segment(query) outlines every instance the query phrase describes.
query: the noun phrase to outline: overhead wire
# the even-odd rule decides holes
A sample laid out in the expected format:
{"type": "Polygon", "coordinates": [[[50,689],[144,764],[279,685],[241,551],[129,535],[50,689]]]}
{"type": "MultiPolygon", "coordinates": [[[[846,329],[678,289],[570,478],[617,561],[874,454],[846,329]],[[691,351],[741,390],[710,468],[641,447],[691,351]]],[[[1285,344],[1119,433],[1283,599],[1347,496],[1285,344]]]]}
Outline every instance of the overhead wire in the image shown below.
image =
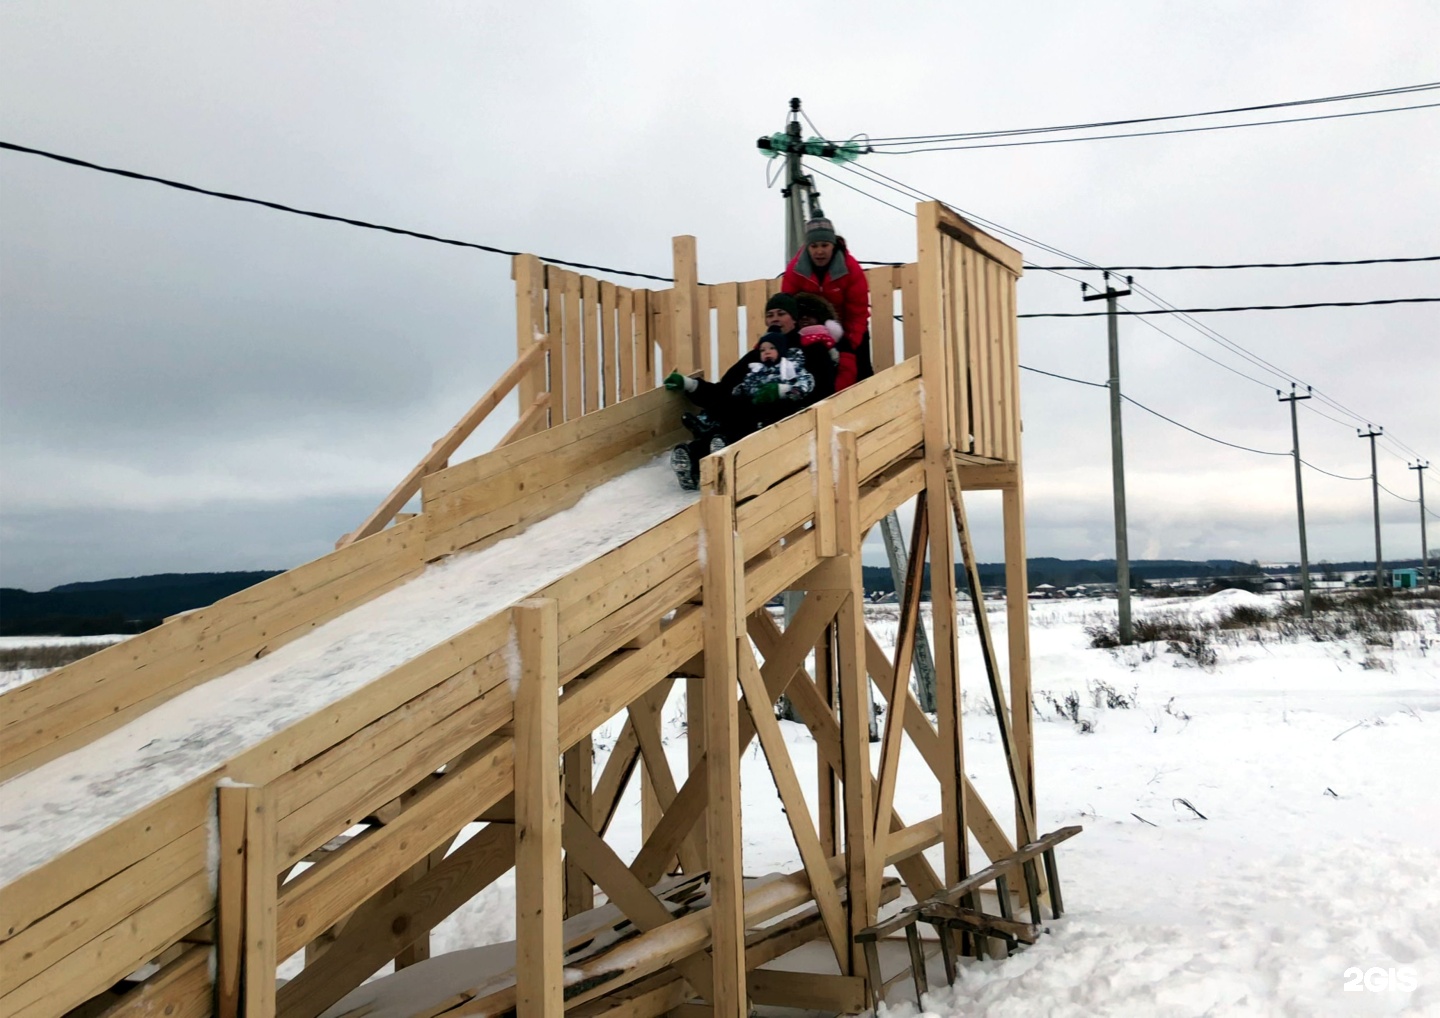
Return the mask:
{"type": "MultiPolygon", "coordinates": [[[[295,207],[272,201],[216,190],[153,175],[101,164],[49,151],[8,142],[0,141],[0,149],[38,156],[65,164],[131,179],[159,184],[174,189],[240,203],[255,205],[286,213],[458,247],[473,249],[512,257],[524,253],[481,243],[468,241],[295,207]]],[[[561,266],[666,282],[675,282],[670,277],[538,255],[542,261],[561,266]]]]}
{"type": "Polygon", "coordinates": [[[1114,272],[1129,271],[1229,270],[1252,269],[1282,269],[1312,267],[1357,266],[1384,264],[1398,264],[1440,261],[1440,255],[1425,256],[1393,257],[1363,259],[1217,264],[1159,265],[1128,265],[1103,267],[1083,265],[1047,266],[1031,266],[1036,269],[1053,270],[1059,269],[1114,272]]]}
{"type": "Polygon", "coordinates": [[[1357,117],[1384,113],[1410,111],[1440,107],[1440,103],[1427,103],[1405,106],[1311,116],[1183,128],[1175,128],[1152,131],[1125,132],[1112,134],[1016,141],[986,142],[975,144],[925,146],[905,148],[875,148],[873,139],[870,146],[876,155],[903,155],[936,152],[990,149],[1073,143],[1207,132],[1243,128],[1289,124],[1357,117]]]}
{"type": "MultiPolygon", "coordinates": [[[[1196,318],[1190,316],[1189,311],[1177,307],[1144,286],[1136,284],[1132,280],[1130,286],[1160,307],[1165,308],[1180,321],[1220,345],[1226,350],[1284,381],[1299,381],[1299,376],[1254,354],[1196,318]]],[[[1081,268],[1101,268],[1094,262],[1014,230],[947,202],[948,206],[975,222],[1006,236],[1078,263],[1081,268]]],[[[871,167],[855,164],[840,164],[839,168],[848,171],[910,198],[920,200],[942,200],[937,197],[871,167]]],[[[1360,421],[1365,419],[1312,386],[1312,393],[1338,412],[1349,415],[1360,421]]],[[[1275,387],[1236,369],[1228,369],[1268,388],[1275,387]]],[[[1026,266],[1053,272],[1057,270],[1041,266],[1026,266]]],[[[1150,325],[1143,316],[1136,321],[1150,325]]],[[[878,202],[882,200],[860,191],[878,202]]],[[[1188,349],[1195,350],[1187,344],[1180,343],[1188,349]]]]}
{"type": "Polygon", "coordinates": [[[1440,88],[1440,82],[1409,85],[1358,92],[1182,114],[1175,114],[1043,127],[932,134],[871,137],[872,142],[891,143],[905,143],[934,140],[956,140],[1092,129],[1253,112],[1268,110],[1415,93],[1440,88]]]}
{"type": "MultiPolygon", "coordinates": [[[[1317,302],[1277,305],[1258,305],[1178,309],[1132,310],[1118,310],[1115,314],[1127,316],[1167,315],[1176,313],[1191,314],[1328,308],[1353,307],[1440,302],[1440,297],[1412,297],[1408,298],[1392,298],[1361,301],[1317,302]]],[[[1018,318],[1063,318],[1100,317],[1108,315],[1108,311],[1086,312],[1055,312],[1018,314],[1018,318]]]]}

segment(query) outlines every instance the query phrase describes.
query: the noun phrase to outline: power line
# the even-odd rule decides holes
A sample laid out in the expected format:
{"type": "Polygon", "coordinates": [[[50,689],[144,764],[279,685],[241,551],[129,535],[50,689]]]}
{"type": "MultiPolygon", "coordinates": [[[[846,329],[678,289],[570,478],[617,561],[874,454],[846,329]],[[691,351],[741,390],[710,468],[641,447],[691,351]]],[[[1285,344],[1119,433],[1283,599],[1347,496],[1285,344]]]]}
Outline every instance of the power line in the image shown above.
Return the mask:
{"type": "Polygon", "coordinates": [[[1233,270],[1242,269],[1279,269],[1326,266],[1351,266],[1412,263],[1440,261],[1440,255],[1428,256],[1398,257],[1362,259],[1259,263],[1168,265],[1136,265],[1101,267],[1088,265],[1032,266],[1032,268],[1046,270],[1077,270],[1118,272],[1123,271],[1233,270]]]}
{"type": "MultiPolygon", "coordinates": [[[[39,156],[69,165],[132,179],[160,184],[167,187],[231,201],[256,205],[282,212],[448,245],[515,257],[523,253],[488,245],[451,238],[294,207],[271,201],[224,192],[139,172],[113,167],[26,146],[0,141],[0,149],[39,156]]],[[[543,261],[557,265],[672,283],[674,278],[542,256],[537,256],[543,261]]]]}
{"type": "Polygon", "coordinates": [[[1046,127],[902,136],[886,136],[868,139],[871,144],[904,143],[938,140],[959,140],[1102,128],[1250,112],[1413,93],[1440,88],[1440,83],[1423,83],[1376,90],[1191,113],[1145,117],[1046,127]]]}
{"type": "Polygon", "coordinates": [[[1230,442],[1207,434],[1181,423],[1142,404],[1122,392],[1121,398],[1141,409],[1186,431],[1216,443],[1240,450],[1262,455],[1273,456],[1290,456],[1290,452],[1277,452],[1257,449],[1230,442]]]}
{"type": "Polygon", "coordinates": [[[1347,118],[1393,112],[1410,111],[1438,107],[1440,102],[1415,105],[1273,120],[1147,131],[1063,138],[1053,138],[1021,141],[988,142],[977,144],[929,146],[899,149],[874,149],[876,155],[898,155],[1031,146],[1195,133],[1261,126],[1267,126],[1347,118]]]}
{"type": "Polygon", "coordinates": [[[1391,496],[1402,501],[1414,504],[1418,504],[1419,500],[1401,496],[1389,489],[1377,480],[1377,486],[1391,496]]]}
{"type": "MultiPolygon", "coordinates": [[[[1159,306],[1166,308],[1180,321],[1227,350],[1284,380],[1297,380],[1297,376],[1252,353],[1206,324],[1166,301],[1147,288],[1132,281],[1131,287],[1159,306]]],[[[1001,235],[1039,248],[1086,267],[1099,268],[1089,260],[1013,230],[946,201],[948,206],[978,224],[993,230],[1001,235]]],[[[839,164],[840,168],[914,200],[943,200],[875,169],[857,164],[839,164]]],[[[1334,409],[1362,423],[1365,419],[1317,388],[1313,390],[1314,396],[1334,409]]],[[[1273,384],[1263,382],[1233,368],[1227,368],[1257,383],[1273,389],[1273,384]]],[[[1143,316],[1137,321],[1150,325],[1143,316]]]]}
{"type": "MultiPolygon", "coordinates": [[[[905,209],[820,170],[812,166],[809,171],[867,197],[874,201],[914,218],[916,214],[909,210],[905,209]]],[[[860,264],[889,264],[887,263],[873,263],[868,262],[860,264]]]]}
{"type": "Polygon", "coordinates": [[[1099,383],[1086,380],[1078,379],[1022,364],[1018,365],[1023,370],[1078,384],[1106,389],[1108,389],[1107,383],[1099,383]]]}
{"type": "MultiPolygon", "coordinates": [[[[1344,302],[1320,302],[1284,305],[1263,305],[1181,309],[1133,310],[1116,311],[1119,315],[1136,316],[1170,314],[1192,314],[1272,310],[1283,310],[1383,305],[1440,302],[1440,297],[1416,297],[1344,302]]],[[[1067,318],[1104,316],[1108,312],[1070,312],[1066,313],[1037,313],[1019,314],[1018,318],[1067,318]]]]}
{"type": "Polygon", "coordinates": [[[1311,469],[1336,479],[1351,481],[1369,481],[1369,475],[1357,476],[1350,476],[1337,474],[1319,467],[1302,459],[1302,464],[1311,469]]]}

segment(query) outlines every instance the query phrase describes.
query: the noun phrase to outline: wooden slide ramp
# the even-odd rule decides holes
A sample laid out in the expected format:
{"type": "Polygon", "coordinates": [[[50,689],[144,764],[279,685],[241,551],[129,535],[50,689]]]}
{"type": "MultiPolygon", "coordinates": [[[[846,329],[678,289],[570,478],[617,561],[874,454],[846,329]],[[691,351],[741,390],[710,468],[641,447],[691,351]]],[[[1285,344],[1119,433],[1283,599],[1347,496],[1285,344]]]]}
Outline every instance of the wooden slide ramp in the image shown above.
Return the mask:
{"type": "MultiPolygon", "coordinates": [[[[75,813],[95,813],[112,794],[137,801],[98,828],[67,815],[9,841],[0,898],[0,1013],[18,1016],[64,1014],[157,959],[166,964],[148,988],[186,1002],[184,1014],[209,1013],[210,954],[225,932],[217,927],[217,786],[245,785],[275,837],[271,867],[278,882],[308,857],[323,860],[277,886],[271,956],[281,960],[335,928],[371,896],[444,848],[466,824],[503,805],[513,790],[512,632],[509,605],[384,669],[370,681],[261,737],[183,782],[166,773],[138,793],[54,794],[68,763],[88,758],[125,775],[125,787],[148,780],[105,749],[168,736],[153,726],[188,691],[223,697],[230,675],[412,583],[434,562],[520,535],[598,486],[648,462],[678,439],[682,401],[657,389],[426,478],[422,513],[371,537],[4,694],[0,707],[0,803],[8,817],[28,803],[62,801],[75,813]],[[318,852],[367,817],[387,820],[333,851],[318,852]]],[[[559,603],[560,747],[569,748],[693,660],[703,649],[698,507],[691,505],[541,588],[524,592],[559,603]]],[[[921,440],[918,360],[910,360],[741,444],[735,453],[738,528],[747,549],[761,550],[746,577],[746,608],[754,610],[817,565],[814,458],[818,413],[857,436],[865,527],[924,486],[913,452],[921,440]]],[[[405,936],[393,917],[373,949],[355,951],[346,976],[333,976],[300,1007],[304,977],[280,991],[280,1013],[317,1013],[393,955],[384,953],[405,936]]],[[[442,864],[452,871],[509,868],[514,849],[494,834],[471,840],[442,864]]],[[[423,906],[446,915],[456,904],[434,894],[423,906]]],[[[652,884],[669,860],[643,860],[652,884]]]]}

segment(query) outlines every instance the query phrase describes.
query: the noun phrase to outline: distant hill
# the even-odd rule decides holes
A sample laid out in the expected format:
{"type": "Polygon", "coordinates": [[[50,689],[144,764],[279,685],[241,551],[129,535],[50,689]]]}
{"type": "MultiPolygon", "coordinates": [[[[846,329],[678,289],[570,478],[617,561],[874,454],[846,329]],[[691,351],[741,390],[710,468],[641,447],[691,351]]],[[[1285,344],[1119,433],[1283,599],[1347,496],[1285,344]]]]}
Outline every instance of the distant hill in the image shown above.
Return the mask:
{"type": "Polygon", "coordinates": [[[47,635],[70,636],[141,632],[160,624],[168,616],[208,605],[277,574],[278,570],[260,571],[166,574],[65,584],[44,592],[31,592],[15,588],[0,588],[0,635],[47,635]]]}

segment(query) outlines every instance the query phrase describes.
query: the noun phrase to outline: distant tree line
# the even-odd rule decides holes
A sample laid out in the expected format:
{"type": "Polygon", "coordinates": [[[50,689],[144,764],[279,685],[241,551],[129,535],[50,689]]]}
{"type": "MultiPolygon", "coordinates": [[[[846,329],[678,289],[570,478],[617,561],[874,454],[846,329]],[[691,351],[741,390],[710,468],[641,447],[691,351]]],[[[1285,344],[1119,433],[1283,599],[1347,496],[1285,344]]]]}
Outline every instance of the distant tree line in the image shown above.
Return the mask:
{"type": "Polygon", "coordinates": [[[279,570],[169,574],[66,584],[44,592],[31,592],[15,588],[0,588],[0,635],[39,635],[78,636],[138,633],[161,624],[166,617],[208,605],[277,574],[279,570]]]}

